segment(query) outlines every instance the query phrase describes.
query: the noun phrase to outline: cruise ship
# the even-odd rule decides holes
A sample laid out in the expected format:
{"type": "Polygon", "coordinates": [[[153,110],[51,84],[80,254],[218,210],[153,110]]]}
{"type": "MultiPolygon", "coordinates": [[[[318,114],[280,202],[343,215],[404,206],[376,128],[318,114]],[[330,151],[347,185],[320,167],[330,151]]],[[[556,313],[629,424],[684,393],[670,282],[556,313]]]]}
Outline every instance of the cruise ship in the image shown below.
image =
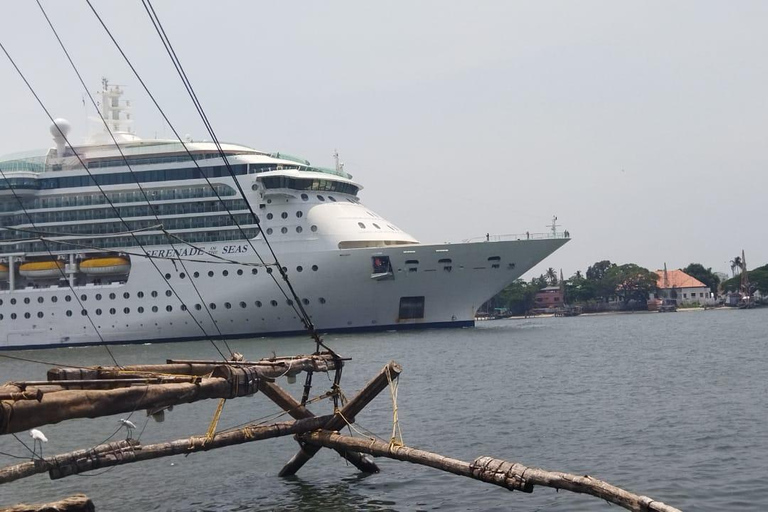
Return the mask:
{"type": "Polygon", "coordinates": [[[130,130],[130,107],[122,98],[122,88],[104,83],[100,108],[108,126],[104,134],[80,146],[69,145],[67,121],[57,119],[51,129],[55,146],[44,151],[0,157],[0,350],[113,343],[134,343],[251,337],[304,332],[293,296],[282,293],[275,260],[265,242],[266,237],[310,318],[319,332],[472,326],[479,306],[569,240],[555,229],[543,235],[491,237],[460,243],[424,244],[360,202],[360,186],[337,161],[333,168],[322,168],[289,154],[261,151],[237,144],[171,140],[141,139],[130,130]]]}

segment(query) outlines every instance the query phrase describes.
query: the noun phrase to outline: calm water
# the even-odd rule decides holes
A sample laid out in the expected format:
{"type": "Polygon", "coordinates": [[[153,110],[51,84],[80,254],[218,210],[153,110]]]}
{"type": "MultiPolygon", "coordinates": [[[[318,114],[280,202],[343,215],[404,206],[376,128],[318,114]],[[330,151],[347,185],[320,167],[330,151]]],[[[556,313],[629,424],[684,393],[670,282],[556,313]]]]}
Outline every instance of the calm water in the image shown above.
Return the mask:
{"type": "MultiPolygon", "coordinates": [[[[486,322],[473,329],[335,336],[325,337],[330,346],[354,360],[345,368],[342,386],[350,396],[392,358],[403,364],[398,403],[405,444],[469,461],[484,454],[548,469],[591,475],[686,510],[768,510],[768,309],[748,311],[719,311],[556,318],[486,322]]],[[[377,460],[383,472],[362,478],[334,453],[324,449],[295,478],[281,479],[275,474],[297,449],[294,440],[286,438],[120,467],[101,473],[52,481],[44,474],[0,487],[0,504],[51,500],[81,491],[92,497],[100,511],[185,510],[510,510],[541,511],[619,510],[594,498],[538,487],[533,494],[516,493],[431,469],[383,459],[377,460]]],[[[217,403],[211,401],[176,408],[163,423],[148,422],[141,439],[146,444],[205,432],[217,403]]],[[[115,431],[117,416],[95,420],[79,420],[42,428],[49,438],[46,455],[100,443],[115,431]]],[[[166,358],[215,358],[211,345],[198,343],[114,347],[119,363],[161,362],[166,358]]],[[[250,358],[311,352],[312,346],[305,338],[240,340],[230,344],[250,358]]],[[[226,403],[220,429],[263,417],[277,409],[258,395],[226,403]]],[[[13,353],[60,363],[110,364],[103,347],[13,353]]],[[[391,401],[386,390],[358,417],[359,425],[386,438],[391,427],[391,401]]],[[[0,360],[0,380],[44,378],[46,366],[0,360]]],[[[0,439],[0,451],[23,456],[26,450],[11,436],[0,439]]],[[[318,375],[314,391],[326,390],[331,382],[318,375]]],[[[329,413],[331,405],[324,402],[312,407],[316,413],[329,413]]],[[[297,396],[301,393],[301,379],[287,388],[297,396]]],[[[139,411],[131,418],[142,428],[146,419],[139,411]]],[[[0,454],[3,466],[15,460],[0,454]]]]}

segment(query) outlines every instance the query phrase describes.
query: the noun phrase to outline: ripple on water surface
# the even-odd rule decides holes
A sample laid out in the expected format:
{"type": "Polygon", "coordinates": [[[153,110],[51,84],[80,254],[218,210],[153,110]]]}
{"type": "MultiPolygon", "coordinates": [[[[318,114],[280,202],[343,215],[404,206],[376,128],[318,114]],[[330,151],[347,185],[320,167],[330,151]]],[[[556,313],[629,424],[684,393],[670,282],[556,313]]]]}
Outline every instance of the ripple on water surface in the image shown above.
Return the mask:
{"type": "MultiPolygon", "coordinates": [[[[686,510],[768,510],[768,483],[765,479],[765,455],[768,451],[768,354],[764,333],[768,310],[712,311],[671,315],[645,314],[493,321],[469,329],[326,336],[327,344],[352,360],[344,370],[343,389],[350,396],[392,358],[404,365],[399,390],[399,415],[406,444],[468,461],[485,454],[548,469],[591,475],[686,510]]],[[[382,474],[359,476],[332,451],[323,450],[294,477],[282,479],[275,475],[296,450],[295,441],[286,437],[184,457],[167,458],[53,482],[43,475],[0,487],[0,504],[48,500],[83,491],[94,499],[98,510],[121,511],[152,510],[329,510],[352,511],[421,510],[529,510],[566,511],[617,510],[598,499],[538,487],[532,495],[516,493],[411,464],[379,459],[382,474]]],[[[216,400],[176,407],[162,423],[148,422],[141,440],[146,444],[204,433],[216,406],[216,400]]],[[[115,431],[117,417],[81,420],[43,427],[49,438],[46,455],[99,443],[115,431]]],[[[217,357],[209,343],[194,343],[113,347],[119,363],[158,362],[169,358],[208,359],[217,357]]],[[[250,358],[310,352],[313,346],[304,338],[238,340],[229,344],[250,358]]],[[[276,411],[262,395],[227,402],[219,428],[225,428],[266,416],[276,411]]],[[[104,348],[93,347],[16,353],[47,361],[77,365],[110,364],[104,348]]],[[[392,404],[386,391],[357,417],[360,426],[388,439],[392,418],[392,404]]],[[[46,367],[0,358],[2,380],[41,379],[46,367]]],[[[26,457],[25,449],[11,436],[0,438],[0,452],[26,457]]],[[[319,393],[331,385],[324,376],[314,377],[315,391],[319,393]]],[[[317,414],[330,412],[329,403],[313,405],[317,414]]],[[[142,428],[146,417],[137,411],[131,418],[142,428]]],[[[300,382],[286,387],[295,395],[302,393],[300,382]]],[[[16,460],[0,455],[4,465],[16,460]]]]}

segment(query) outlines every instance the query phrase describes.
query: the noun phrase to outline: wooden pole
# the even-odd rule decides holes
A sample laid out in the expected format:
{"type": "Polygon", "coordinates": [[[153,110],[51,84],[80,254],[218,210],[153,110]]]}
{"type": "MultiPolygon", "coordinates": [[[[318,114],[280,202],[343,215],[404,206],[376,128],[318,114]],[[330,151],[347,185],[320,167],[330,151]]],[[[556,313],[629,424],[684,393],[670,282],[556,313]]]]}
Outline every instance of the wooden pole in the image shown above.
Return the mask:
{"type": "Polygon", "coordinates": [[[241,361],[205,361],[183,360],[168,360],[168,364],[138,365],[131,365],[123,367],[104,367],[82,368],[59,367],[48,369],[48,380],[79,380],[133,378],[157,374],[170,374],[190,376],[206,376],[220,366],[243,367],[257,367],[263,376],[269,378],[276,378],[286,375],[295,375],[304,371],[325,372],[334,370],[336,366],[335,360],[332,356],[325,354],[307,356],[285,357],[251,362],[241,361]]]}
{"type": "Polygon", "coordinates": [[[20,504],[7,508],[0,508],[0,512],[94,512],[95,508],[93,502],[86,496],[82,494],[78,494],[53,503],[39,504],[20,504]]]}
{"type": "Polygon", "coordinates": [[[169,456],[193,453],[271,438],[302,433],[318,429],[332,418],[332,414],[293,421],[276,423],[269,425],[251,425],[231,431],[216,434],[208,441],[205,436],[195,436],[158,444],[142,445],[134,440],[129,440],[101,445],[91,449],[71,452],[11,466],[0,469],[0,483],[6,483],[37,474],[48,472],[51,479],[57,479],[92,470],[169,456]]]}
{"type": "Polygon", "coordinates": [[[328,431],[306,433],[299,438],[310,446],[347,449],[427,466],[490,483],[512,490],[532,492],[535,485],[544,486],[592,495],[632,511],[641,512],[681,512],[675,508],[645,496],[634,494],[587,475],[581,476],[566,473],[549,471],[489,457],[481,457],[470,463],[442,456],[438,454],[403,446],[399,446],[371,439],[355,438],[328,431]]]}
{"type": "MultiPolygon", "coordinates": [[[[295,419],[301,419],[315,417],[313,413],[303,406],[288,393],[275,383],[262,380],[259,390],[284,410],[295,419]]],[[[369,458],[357,452],[342,450],[336,450],[338,454],[344,458],[362,472],[367,473],[378,473],[380,468],[369,458]]]]}
{"type": "Polygon", "coordinates": [[[123,451],[139,444],[136,440],[128,439],[99,445],[93,448],[77,450],[61,456],[38,459],[5,467],[0,469],[0,484],[11,482],[48,471],[55,460],[64,457],[70,458],[75,460],[88,457],[93,457],[106,452],[116,452],[123,451]]]}
{"type": "MultiPolygon", "coordinates": [[[[354,423],[356,415],[387,386],[391,380],[395,380],[402,371],[402,366],[391,360],[379,373],[379,374],[366,384],[363,389],[338,412],[333,417],[323,428],[332,431],[340,430],[349,423],[354,423]]],[[[279,476],[288,476],[293,475],[320,450],[320,446],[314,445],[302,445],[299,451],[280,471],[279,476]]]]}
{"type": "Polygon", "coordinates": [[[41,402],[28,400],[15,402],[0,401],[0,434],[16,433],[44,425],[77,418],[94,418],[145,409],[155,409],[212,398],[232,398],[250,395],[258,392],[258,383],[262,379],[258,369],[251,367],[237,367],[223,366],[217,368],[211,378],[201,378],[196,383],[176,383],[143,385],[104,390],[66,390],[45,394],[41,402]]]}

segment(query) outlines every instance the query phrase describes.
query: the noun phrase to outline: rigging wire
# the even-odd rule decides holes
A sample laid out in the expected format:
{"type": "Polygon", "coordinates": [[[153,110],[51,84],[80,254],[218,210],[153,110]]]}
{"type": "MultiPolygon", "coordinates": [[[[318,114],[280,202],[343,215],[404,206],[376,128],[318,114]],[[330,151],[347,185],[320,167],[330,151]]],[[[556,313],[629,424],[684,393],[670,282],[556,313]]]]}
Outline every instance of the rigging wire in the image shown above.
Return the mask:
{"type": "MultiPolygon", "coordinates": [[[[331,353],[336,353],[325,345],[316,333],[311,320],[302,306],[286,274],[286,269],[279,264],[278,260],[267,239],[266,234],[262,231],[262,237],[274,258],[282,276],[295,300],[291,300],[274,275],[271,276],[277,287],[297,314],[308,331],[312,333],[318,347],[322,346],[331,353]]],[[[92,4],[90,0],[86,1],[92,11],[152,101],[187,153],[192,158],[190,151],[172,124],[123,50],[92,4]]],[[[250,205],[218,140],[210,129],[209,131],[212,136],[235,185],[245,201],[257,225],[260,225],[260,221],[250,205]]],[[[262,256],[256,249],[251,239],[241,229],[242,235],[261,262],[266,265],[262,256]]],[[[206,175],[202,174],[210,186],[212,186],[206,175]]],[[[240,227],[238,221],[233,217],[235,224],[240,227]]],[[[196,109],[203,114],[196,102],[196,109]]],[[[193,160],[194,165],[199,169],[197,162],[193,160]]],[[[205,117],[206,125],[210,126],[205,117]]],[[[214,193],[218,195],[214,189],[214,193]]]]}
{"type": "MultiPolygon", "coordinates": [[[[87,312],[80,297],[75,290],[65,273],[64,269],[57,265],[58,271],[80,307],[81,313],[84,312],[88,321],[93,328],[101,343],[107,351],[115,366],[120,366],[111,350],[106,343],[101,333],[90,316],[87,312]]],[[[24,214],[31,220],[32,218],[24,205],[22,200],[18,195],[15,189],[3,170],[0,167],[0,175],[6,182],[14,197],[17,201],[24,214]]],[[[51,259],[56,260],[54,253],[50,249],[47,243],[44,242],[43,244],[51,259]]],[[[10,57],[1,42],[0,47],[6,54],[10,60],[10,57]]],[[[15,63],[11,60],[15,68],[15,63]]],[[[30,223],[34,226],[34,222],[30,223]]]]}
{"type": "MultiPolygon", "coordinates": [[[[35,0],[37,4],[85,91],[89,98],[127,167],[131,175],[135,180],[138,188],[153,213],[156,220],[160,222],[159,217],[152,207],[150,200],[127,159],[121,147],[105,119],[64,44],[39,0],[35,0]]],[[[187,307],[183,300],[171,283],[166,278],[166,283],[193,321],[206,337],[210,336],[195,316],[191,309],[187,307]]],[[[124,220],[119,211],[93,177],[78,155],[78,159],[96,184],[105,199],[114,210],[117,216],[127,229],[130,229],[128,223],[124,220]]],[[[194,280],[190,280],[194,289],[220,337],[223,335],[206,302],[203,298],[194,280]]],[[[130,233],[160,276],[164,276],[162,272],[134,233],[130,233]]],[[[211,343],[224,360],[228,358],[223,354],[214,341],[210,338],[211,343]]],[[[233,352],[225,339],[224,343],[231,356],[233,352]]],[[[185,272],[189,274],[183,261],[179,259],[180,263],[185,272]]],[[[66,138],[60,128],[54,123],[64,139],[66,138]]],[[[173,249],[173,241],[170,245],[173,249]]]]}
{"type": "MultiPolygon", "coordinates": [[[[236,178],[234,172],[212,127],[174,49],[150,0],[142,0],[145,9],[168,54],[196,108],[207,130],[223,159],[226,167],[240,193],[245,201],[251,215],[256,219],[257,217],[246,197],[239,182],[236,178]]],[[[309,316],[303,307],[283,267],[277,263],[282,277],[289,289],[298,307],[298,312],[311,337],[316,341],[318,353],[322,342],[309,316]]],[[[265,234],[264,240],[273,258],[278,261],[275,251],[265,234]]]]}

